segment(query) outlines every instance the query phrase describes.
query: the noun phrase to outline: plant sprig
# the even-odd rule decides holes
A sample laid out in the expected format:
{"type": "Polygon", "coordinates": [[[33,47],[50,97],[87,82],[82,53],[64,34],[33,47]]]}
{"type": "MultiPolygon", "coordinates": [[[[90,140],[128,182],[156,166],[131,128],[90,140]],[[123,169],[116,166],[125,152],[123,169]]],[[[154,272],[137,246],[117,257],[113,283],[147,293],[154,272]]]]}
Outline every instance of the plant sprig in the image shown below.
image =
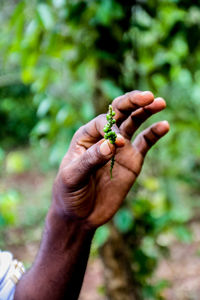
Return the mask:
{"type": "MultiPolygon", "coordinates": [[[[114,144],[116,140],[117,136],[117,135],[113,130],[112,132],[112,127],[116,122],[115,118],[114,120],[115,113],[112,108],[112,105],[109,105],[108,115],[107,113],[106,117],[108,122],[107,123],[104,127],[103,131],[105,132],[104,138],[110,141],[111,144],[114,144]]],[[[110,174],[111,180],[112,178],[112,172],[114,165],[115,160],[114,155],[111,160],[110,174]]]]}

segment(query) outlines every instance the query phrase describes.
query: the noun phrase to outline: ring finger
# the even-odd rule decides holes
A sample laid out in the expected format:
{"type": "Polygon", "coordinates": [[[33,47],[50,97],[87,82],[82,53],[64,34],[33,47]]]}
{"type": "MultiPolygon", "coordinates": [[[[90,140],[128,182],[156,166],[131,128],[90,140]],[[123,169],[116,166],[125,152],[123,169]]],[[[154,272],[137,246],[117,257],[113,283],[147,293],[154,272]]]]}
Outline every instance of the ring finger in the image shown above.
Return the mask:
{"type": "Polygon", "coordinates": [[[131,139],[136,130],[138,129],[141,124],[154,114],[155,114],[161,111],[166,107],[166,103],[164,99],[159,97],[160,98],[157,98],[150,104],[135,111],[121,124],[120,128],[120,132],[125,138],[130,139],[131,139]]]}

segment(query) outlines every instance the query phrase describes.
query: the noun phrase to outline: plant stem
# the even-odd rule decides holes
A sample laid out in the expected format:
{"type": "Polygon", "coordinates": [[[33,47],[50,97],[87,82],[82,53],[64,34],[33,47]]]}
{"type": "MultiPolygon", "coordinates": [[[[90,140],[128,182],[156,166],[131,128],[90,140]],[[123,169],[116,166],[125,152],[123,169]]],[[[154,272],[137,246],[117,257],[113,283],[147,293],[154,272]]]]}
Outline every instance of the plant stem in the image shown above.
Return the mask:
{"type": "MultiPolygon", "coordinates": [[[[108,122],[107,123],[104,127],[104,131],[105,133],[104,138],[109,140],[111,144],[114,144],[116,140],[117,136],[115,132],[113,130],[112,132],[112,127],[116,122],[115,118],[114,120],[115,113],[112,108],[112,105],[109,105],[108,115],[107,113],[106,117],[108,122]]],[[[112,178],[112,172],[114,165],[115,160],[114,155],[111,160],[110,175],[111,180],[112,178]]]]}

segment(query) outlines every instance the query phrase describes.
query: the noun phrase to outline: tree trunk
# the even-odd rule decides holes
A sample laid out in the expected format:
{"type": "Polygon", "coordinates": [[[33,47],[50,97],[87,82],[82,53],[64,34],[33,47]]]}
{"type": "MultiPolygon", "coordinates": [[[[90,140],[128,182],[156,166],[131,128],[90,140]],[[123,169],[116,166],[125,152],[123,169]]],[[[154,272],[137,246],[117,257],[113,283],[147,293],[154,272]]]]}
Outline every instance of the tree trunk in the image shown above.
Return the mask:
{"type": "Polygon", "coordinates": [[[138,294],[136,284],[135,286],[131,267],[131,263],[130,252],[123,239],[123,237],[116,229],[112,223],[110,226],[111,233],[109,239],[100,250],[100,253],[105,269],[106,294],[107,294],[109,300],[139,300],[140,298],[138,294]]]}

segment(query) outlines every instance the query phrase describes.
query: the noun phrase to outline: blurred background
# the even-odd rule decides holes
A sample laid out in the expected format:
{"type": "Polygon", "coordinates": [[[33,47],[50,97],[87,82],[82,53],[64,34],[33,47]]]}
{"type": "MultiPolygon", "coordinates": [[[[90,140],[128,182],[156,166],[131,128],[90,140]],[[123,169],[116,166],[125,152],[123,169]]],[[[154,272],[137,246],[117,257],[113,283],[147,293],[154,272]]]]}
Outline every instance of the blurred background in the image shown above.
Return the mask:
{"type": "Polygon", "coordinates": [[[151,90],[155,95],[164,97],[168,105],[167,109],[147,122],[145,126],[161,119],[168,120],[171,125],[171,132],[149,153],[141,175],[122,207],[110,224],[104,226],[97,231],[92,247],[92,253],[80,300],[139,300],[198,300],[200,291],[200,38],[200,1],[174,0],[140,0],[136,1],[108,0],[31,0],[0,0],[0,7],[0,170],[0,248],[10,250],[29,267],[33,260],[40,242],[45,215],[50,204],[52,183],[61,160],[75,131],[98,114],[106,111],[113,98],[133,89],[144,90],[151,90]]]}

